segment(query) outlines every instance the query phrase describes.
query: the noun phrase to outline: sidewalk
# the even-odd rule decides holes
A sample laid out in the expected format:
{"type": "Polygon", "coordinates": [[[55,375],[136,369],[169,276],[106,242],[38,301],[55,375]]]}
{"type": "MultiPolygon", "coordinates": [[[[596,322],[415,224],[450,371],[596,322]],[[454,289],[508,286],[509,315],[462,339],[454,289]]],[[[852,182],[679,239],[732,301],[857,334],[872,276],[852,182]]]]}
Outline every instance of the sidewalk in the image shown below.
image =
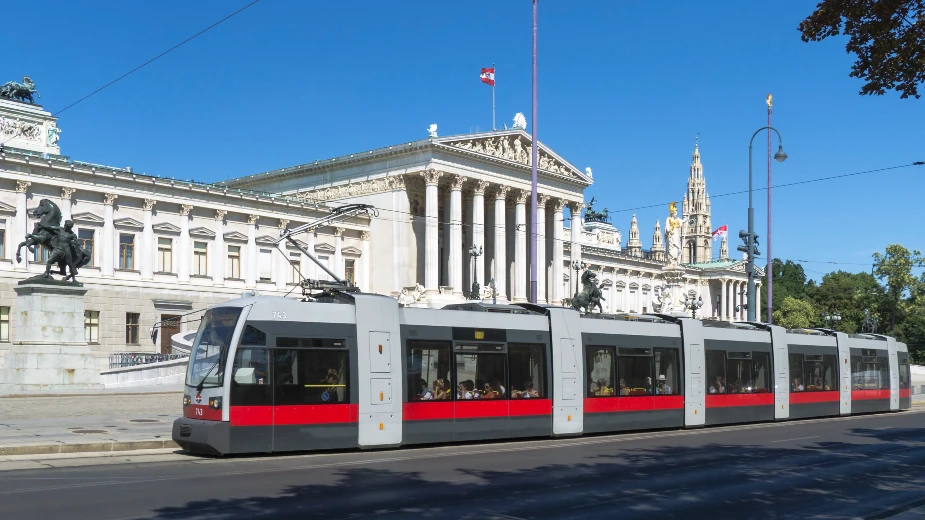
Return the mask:
{"type": "Polygon", "coordinates": [[[14,394],[0,397],[0,457],[15,455],[96,452],[173,448],[177,446],[171,439],[172,422],[182,414],[182,392],[178,389],[169,392],[164,386],[144,389],[133,389],[132,393],[102,390],[91,392],[63,394],[46,394],[40,397],[26,394],[14,394]]]}

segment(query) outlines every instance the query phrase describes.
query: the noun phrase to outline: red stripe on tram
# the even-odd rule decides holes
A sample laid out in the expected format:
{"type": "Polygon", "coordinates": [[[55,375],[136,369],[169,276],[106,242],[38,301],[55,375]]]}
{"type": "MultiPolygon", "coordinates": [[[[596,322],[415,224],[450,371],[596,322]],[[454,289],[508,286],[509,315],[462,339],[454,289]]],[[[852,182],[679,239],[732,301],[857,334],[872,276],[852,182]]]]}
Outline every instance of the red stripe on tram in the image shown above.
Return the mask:
{"type": "Polygon", "coordinates": [[[230,406],[230,424],[236,426],[302,425],[341,424],[358,422],[358,404],[345,404],[341,405],[302,405],[280,406],[230,406]]]}
{"type": "Polygon", "coordinates": [[[672,395],[670,396],[619,396],[596,398],[584,398],[584,413],[607,413],[640,411],[684,409],[684,397],[680,395],[672,395]]]}
{"type": "Polygon", "coordinates": [[[765,393],[747,394],[726,394],[720,395],[714,394],[705,396],[705,404],[707,408],[716,407],[760,406],[768,405],[773,407],[774,403],[774,394],[766,392],[765,393]]]}
{"type": "Polygon", "coordinates": [[[552,415],[552,399],[545,399],[529,398],[527,399],[513,399],[509,401],[509,414],[511,417],[545,415],[552,415]]]}
{"type": "Polygon", "coordinates": [[[899,389],[899,397],[902,398],[911,398],[912,394],[912,389],[910,388],[903,388],[899,389]]]}
{"type": "Polygon", "coordinates": [[[413,421],[418,420],[453,420],[455,416],[455,409],[453,401],[430,401],[426,402],[403,403],[403,420],[413,421]]]}
{"type": "Polygon", "coordinates": [[[456,401],[456,419],[491,418],[501,418],[509,416],[508,400],[477,399],[479,400],[456,401]]]}
{"type": "Polygon", "coordinates": [[[852,390],[851,395],[852,400],[867,400],[890,399],[890,392],[889,388],[884,390],[852,390]]]}
{"type": "Polygon", "coordinates": [[[794,392],[790,393],[790,404],[804,404],[828,402],[840,402],[840,393],[837,391],[801,392],[794,392]]]}

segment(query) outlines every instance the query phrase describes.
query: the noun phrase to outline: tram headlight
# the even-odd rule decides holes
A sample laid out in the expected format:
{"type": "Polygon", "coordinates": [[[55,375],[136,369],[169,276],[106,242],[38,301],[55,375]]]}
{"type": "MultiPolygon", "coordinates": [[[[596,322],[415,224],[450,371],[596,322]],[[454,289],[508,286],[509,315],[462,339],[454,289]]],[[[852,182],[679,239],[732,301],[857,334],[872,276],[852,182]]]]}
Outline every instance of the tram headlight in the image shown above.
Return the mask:
{"type": "Polygon", "coordinates": [[[183,405],[184,407],[187,406],[191,404],[191,399],[189,395],[188,394],[183,396],[183,405]]]}
{"type": "Polygon", "coordinates": [[[220,397],[214,397],[209,399],[209,407],[215,409],[221,409],[222,405],[222,398],[220,397]]]}

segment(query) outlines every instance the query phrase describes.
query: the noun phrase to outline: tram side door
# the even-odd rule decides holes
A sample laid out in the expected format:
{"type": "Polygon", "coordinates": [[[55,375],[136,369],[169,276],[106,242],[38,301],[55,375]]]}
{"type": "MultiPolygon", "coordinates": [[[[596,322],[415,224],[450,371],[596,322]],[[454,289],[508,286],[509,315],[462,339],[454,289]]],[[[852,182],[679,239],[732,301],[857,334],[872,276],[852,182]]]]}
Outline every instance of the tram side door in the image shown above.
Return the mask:
{"type": "Polygon", "coordinates": [[[402,438],[402,363],[398,305],[396,300],[369,295],[356,295],[354,300],[356,309],[358,354],[358,443],[360,447],[379,447],[400,445],[402,438]]]}

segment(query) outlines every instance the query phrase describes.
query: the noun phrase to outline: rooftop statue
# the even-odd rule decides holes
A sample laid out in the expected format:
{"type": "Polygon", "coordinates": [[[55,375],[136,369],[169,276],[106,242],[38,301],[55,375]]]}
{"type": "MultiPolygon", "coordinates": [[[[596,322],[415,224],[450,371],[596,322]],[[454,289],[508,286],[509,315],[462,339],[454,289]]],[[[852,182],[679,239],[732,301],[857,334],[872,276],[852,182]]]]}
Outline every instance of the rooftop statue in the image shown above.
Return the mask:
{"type": "Polygon", "coordinates": [[[609,223],[609,212],[606,208],[599,212],[593,209],[593,206],[596,200],[593,196],[591,200],[587,205],[585,212],[584,219],[587,222],[592,222],[609,223]]]}
{"type": "Polygon", "coordinates": [[[516,129],[526,129],[526,125],[527,125],[525,117],[523,113],[519,112],[515,114],[513,128],[516,129]]]}
{"type": "Polygon", "coordinates": [[[666,238],[667,257],[669,265],[676,266],[680,264],[682,248],[681,243],[681,222],[677,215],[677,204],[673,202],[669,204],[669,211],[670,215],[666,222],[665,234],[666,238]]]}
{"type": "Polygon", "coordinates": [[[573,298],[567,298],[563,299],[562,304],[582,313],[586,314],[591,312],[596,307],[602,314],[603,312],[601,301],[606,299],[602,295],[601,284],[598,286],[596,274],[590,270],[586,270],[581,277],[582,290],[576,293],[573,298]]]}
{"type": "Polygon", "coordinates": [[[33,82],[28,76],[23,76],[23,83],[18,83],[14,81],[7,82],[0,86],[0,98],[12,100],[17,100],[25,102],[27,99],[29,103],[34,104],[33,93],[40,98],[39,92],[37,91],[33,82]]]}
{"type": "Polygon", "coordinates": [[[21,248],[25,245],[30,252],[35,252],[35,246],[42,246],[51,251],[46,263],[46,269],[44,275],[38,275],[37,278],[51,278],[51,269],[53,264],[58,264],[60,275],[65,276],[63,281],[71,280],[76,283],[77,269],[89,263],[91,259],[89,252],[81,248],[76,234],[72,231],[73,221],[67,220],[62,228],[60,210],[54,203],[47,199],[42,199],[37,209],[33,211],[32,217],[40,220],[35,225],[32,233],[26,235],[25,240],[18,245],[16,255],[17,262],[21,262],[21,248]],[[65,273],[67,267],[70,273],[65,273]]]}

